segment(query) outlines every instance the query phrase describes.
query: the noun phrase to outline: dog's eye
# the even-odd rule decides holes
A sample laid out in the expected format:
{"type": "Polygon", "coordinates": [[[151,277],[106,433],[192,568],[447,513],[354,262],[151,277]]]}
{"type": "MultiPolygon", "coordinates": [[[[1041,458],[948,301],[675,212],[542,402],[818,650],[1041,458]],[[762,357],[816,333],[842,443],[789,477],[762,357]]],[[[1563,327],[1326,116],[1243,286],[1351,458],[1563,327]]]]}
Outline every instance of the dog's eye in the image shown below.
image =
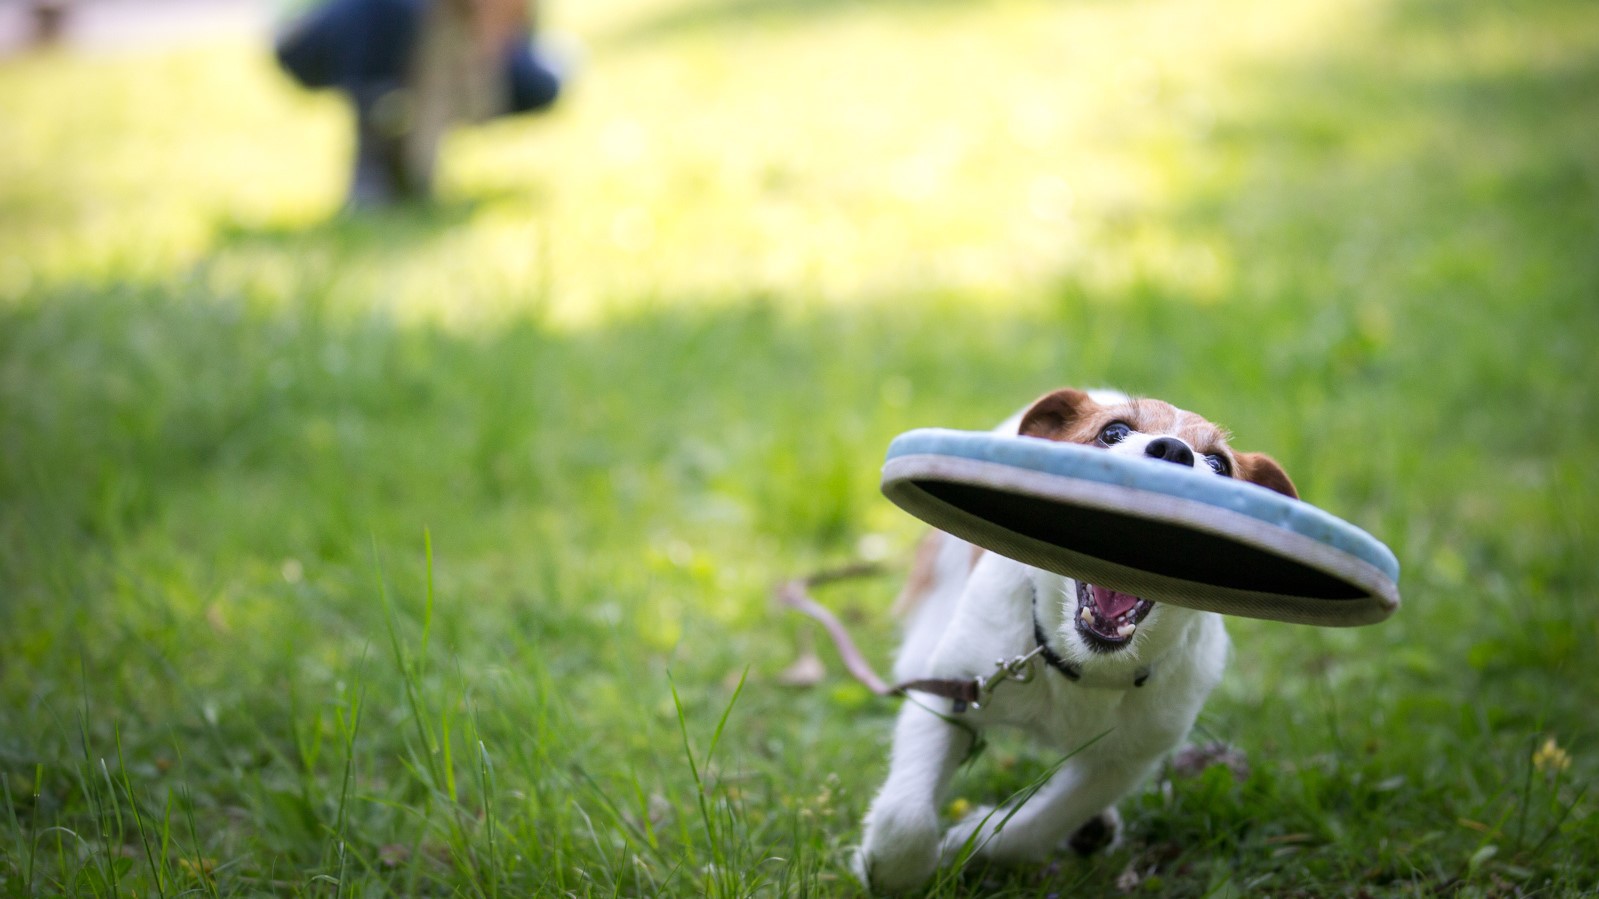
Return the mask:
{"type": "Polygon", "coordinates": [[[1130,427],[1125,423],[1117,421],[1107,425],[1099,434],[1098,441],[1105,446],[1110,446],[1121,442],[1127,438],[1131,432],[1130,427]]]}
{"type": "Polygon", "coordinates": [[[1206,462],[1214,472],[1223,476],[1231,476],[1231,471],[1230,465],[1226,457],[1220,454],[1207,454],[1204,458],[1206,462]]]}

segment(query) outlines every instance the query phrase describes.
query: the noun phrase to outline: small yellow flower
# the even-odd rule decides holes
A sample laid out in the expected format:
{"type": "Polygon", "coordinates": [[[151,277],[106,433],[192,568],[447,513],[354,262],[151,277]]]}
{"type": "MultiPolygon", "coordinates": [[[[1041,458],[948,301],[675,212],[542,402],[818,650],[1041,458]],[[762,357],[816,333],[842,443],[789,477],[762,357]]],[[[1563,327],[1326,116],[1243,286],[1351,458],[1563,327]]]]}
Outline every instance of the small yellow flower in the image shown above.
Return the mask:
{"type": "Polygon", "coordinates": [[[215,859],[202,857],[197,859],[193,859],[186,857],[179,857],[178,862],[180,868],[193,875],[199,876],[212,874],[217,863],[215,859]]]}
{"type": "Polygon", "coordinates": [[[1557,745],[1556,740],[1551,736],[1533,753],[1532,761],[1536,770],[1552,775],[1564,771],[1569,768],[1571,760],[1569,754],[1557,745]]]}
{"type": "Polygon", "coordinates": [[[971,804],[967,799],[961,798],[956,798],[947,806],[947,812],[950,818],[954,820],[960,820],[964,818],[972,808],[971,804]]]}

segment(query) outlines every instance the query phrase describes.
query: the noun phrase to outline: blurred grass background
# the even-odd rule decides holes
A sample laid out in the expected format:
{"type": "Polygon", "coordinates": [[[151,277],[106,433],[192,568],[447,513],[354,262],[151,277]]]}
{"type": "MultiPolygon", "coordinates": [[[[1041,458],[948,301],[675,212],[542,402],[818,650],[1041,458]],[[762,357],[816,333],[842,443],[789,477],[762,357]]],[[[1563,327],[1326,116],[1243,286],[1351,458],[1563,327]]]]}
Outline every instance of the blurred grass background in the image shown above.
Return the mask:
{"type": "MultiPolygon", "coordinates": [[[[1285,462],[1308,499],[1377,533],[1400,555],[1406,605],[1390,623],[1350,632],[1235,620],[1235,663],[1195,734],[1247,752],[1251,774],[1169,778],[1125,803],[1129,842],[1118,854],[1021,871],[972,871],[937,894],[1574,895],[1599,884],[1597,591],[1599,262],[1599,12],[1586,0],[1313,0],[1276,9],[1229,0],[1104,1],[612,0],[549,5],[547,20],[587,46],[582,76],[555,114],[453,134],[435,208],[341,218],[349,127],[337,98],[300,92],[272,68],[265,37],[155,52],[43,53],[0,60],[0,894],[852,895],[843,860],[880,775],[893,708],[836,673],[810,691],[775,682],[811,636],[766,599],[775,580],[877,551],[903,554],[920,529],[876,494],[877,468],[889,438],[912,426],[984,427],[1058,384],[1113,385],[1199,410],[1285,462]]],[[[835,588],[822,599],[851,615],[880,665],[892,655],[891,578],[835,588]]],[[[1049,756],[1004,741],[960,776],[961,795],[989,801],[1028,781],[1049,756]]]]}

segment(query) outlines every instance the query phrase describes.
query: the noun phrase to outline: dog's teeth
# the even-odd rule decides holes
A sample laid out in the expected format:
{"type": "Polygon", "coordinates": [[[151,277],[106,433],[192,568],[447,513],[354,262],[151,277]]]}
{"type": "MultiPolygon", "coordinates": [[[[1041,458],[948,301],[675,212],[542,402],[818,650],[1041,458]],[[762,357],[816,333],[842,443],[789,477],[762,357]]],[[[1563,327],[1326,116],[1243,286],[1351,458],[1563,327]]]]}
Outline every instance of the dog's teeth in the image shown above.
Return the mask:
{"type": "Polygon", "coordinates": [[[1117,632],[1117,636],[1125,638],[1131,636],[1136,630],[1136,624],[1131,623],[1127,623],[1118,628],[1117,632]]]}
{"type": "Polygon", "coordinates": [[[1083,623],[1088,624],[1093,624],[1093,614],[1087,607],[1082,608],[1079,616],[1083,623]]]}

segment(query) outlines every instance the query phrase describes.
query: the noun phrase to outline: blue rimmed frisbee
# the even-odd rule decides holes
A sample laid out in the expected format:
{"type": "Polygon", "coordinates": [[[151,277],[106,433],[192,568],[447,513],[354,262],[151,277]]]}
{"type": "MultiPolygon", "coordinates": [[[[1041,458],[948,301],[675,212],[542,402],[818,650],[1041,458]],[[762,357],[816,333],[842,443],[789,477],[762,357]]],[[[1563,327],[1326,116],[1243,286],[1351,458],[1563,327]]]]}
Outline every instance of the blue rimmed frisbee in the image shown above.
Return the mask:
{"type": "Polygon", "coordinates": [[[891,442],[883,470],[882,492],[901,508],[941,530],[1026,564],[1141,597],[1219,613],[1324,626],[1355,626],[1383,621],[1397,609],[1399,563],[1389,548],[1369,533],[1314,506],[1256,485],[1152,460],[1123,456],[1075,444],[986,432],[918,428],[891,442]]]}

